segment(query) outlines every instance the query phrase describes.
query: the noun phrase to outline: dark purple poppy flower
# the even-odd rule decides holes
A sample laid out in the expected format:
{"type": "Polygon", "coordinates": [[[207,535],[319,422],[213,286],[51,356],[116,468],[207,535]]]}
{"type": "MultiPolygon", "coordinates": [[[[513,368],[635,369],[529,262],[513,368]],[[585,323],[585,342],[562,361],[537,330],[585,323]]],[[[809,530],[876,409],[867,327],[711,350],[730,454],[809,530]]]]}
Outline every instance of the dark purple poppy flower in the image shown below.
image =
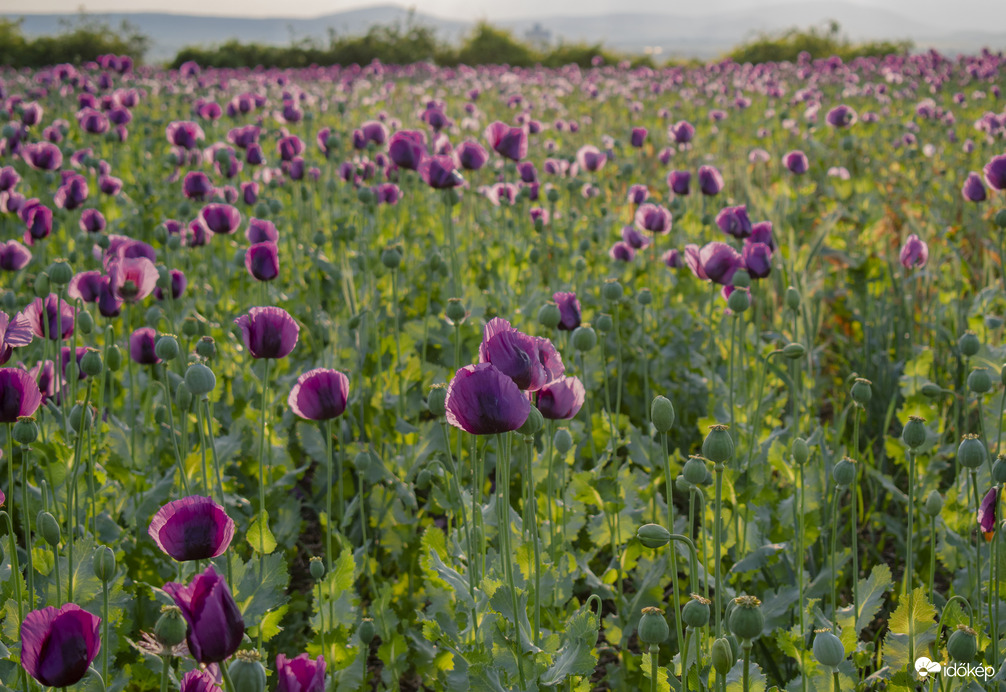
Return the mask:
{"type": "Polygon", "coordinates": [[[842,104],[831,109],[826,116],[826,121],[831,127],[842,128],[847,127],[855,123],[857,115],[855,111],[849,106],[842,104]]]}
{"type": "Polygon", "coordinates": [[[962,188],[962,195],[965,200],[976,203],[987,200],[987,192],[980,176],[974,172],[970,172],[962,188]]]}
{"type": "MultiPolygon", "coordinates": [[[[70,362],[71,348],[65,345],[61,350],[61,374],[65,379],[67,376],[67,368],[70,362]]],[[[86,374],[80,369],[80,364],[81,360],[87,351],[87,347],[77,347],[75,354],[75,359],[78,370],[78,380],[82,380],[86,378],[86,374]]]]}
{"type": "Polygon", "coordinates": [[[630,187],[627,197],[629,203],[637,205],[641,204],[646,200],[649,195],[649,191],[645,185],[635,184],[630,187]]]}
{"type": "Polygon", "coordinates": [[[278,242],[278,232],[274,224],[270,221],[252,217],[249,221],[249,226],[246,232],[246,238],[252,244],[264,242],[278,242]]]}
{"type": "Polygon", "coordinates": [[[284,310],[278,307],[253,307],[246,314],[234,320],[241,330],[244,343],[250,354],[256,359],[267,358],[278,359],[287,356],[296,345],[299,333],[299,327],[295,320],[284,310]]]}
{"type": "Polygon", "coordinates": [[[0,423],[15,423],[19,417],[33,416],[42,402],[42,395],[36,380],[30,372],[24,370],[12,368],[1,368],[0,373],[0,423]]]}
{"type": "Polygon", "coordinates": [[[188,625],[186,637],[190,653],[200,663],[219,663],[230,657],[240,647],[245,628],[241,613],[234,601],[227,584],[211,565],[187,586],[172,582],[165,584],[163,588],[175,601],[188,625]]]}
{"type": "Polygon", "coordinates": [[[146,257],[126,257],[121,259],[115,259],[108,263],[107,267],[109,286],[117,299],[133,303],[141,301],[153,292],[159,275],[156,267],[151,260],[146,257]]]}
{"type": "Polygon", "coordinates": [[[561,359],[549,340],[539,337],[533,337],[512,328],[506,320],[496,317],[486,325],[482,342],[479,348],[479,361],[491,363],[503,373],[514,380],[520,390],[536,391],[562,374],[564,369],[561,359]]]}
{"type": "Polygon", "coordinates": [[[102,279],[103,277],[102,272],[95,270],[78,273],[72,278],[68,286],[67,291],[68,296],[72,299],[79,299],[87,303],[91,303],[96,302],[100,294],[102,279]]]}
{"type": "Polygon", "coordinates": [[[106,228],[106,221],[101,212],[96,209],[85,209],[81,214],[79,225],[82,231],[93,233],[98,233],[102,231],[106,228]]]}
{"type": "Polygon", "coordinates": [[[38,124],[42,119],[44,110],[39,103],[33,101],[22,105],[21,116],[21,121],[24,126],[31,127],[38,124]]]}
{"type": "Polygon", "coordinates": [[[230,234],[235,232],[241,223],[241,215],[238,209],[231,205],[215,203],[211,203],[203,207],[199,214],[199,220],[204,227],[215,234],[230,234]]]}
{"type": "Polygon", "coordinates": [[[349,381],[347,375],[332,369],[317,368],[304,373],[298,379],[288,396],[288,404],[293,412],[302,418],[318,421],[334,419],[343,413],[347,404],[349,388],[349,381]]]}
{"type": "Polygon", "coordinates": [[[706,165],[699,168],[698,175],[698,179],[700,190],[704,196],[715,196],[721,191],[724,185],[724,181],[722,176],[718,169],[712,166],[706,165]]]}
{"type": "Polygon", "coordinates": [[[607,160],[607,156],[596,147],[591,145],[584,145],[576,152],[576,159],[579,166],[586,171],[593,172],[600,170],[607,160]]]}
{"type": "Polygon", "coordinates": [[[110,126],[110,122],[105,114],[91,107],[86,107],[78,111],[76,115],[79,125],[83,131],[89,134],[103,134],[109,130],[110,126]]]}
{"type": "Polygon", "coordinates": [[[639,250],[649,246],[650,240],[641,232],[631,225],[627,225],[622,228],[621,237],[622,241],[628,244],[634,250],[639,250]]]}
{"type": "Polygon", "coordinates": [[[97,301],[98,308],[101,315],[107,318],[116,317],[121,313],[121,309],[124,301],[116,295],[110,283],[109,277],[103,276],[101,279],[100,290],[97,301]]]}
{"type": "Polygon", "coordinates": [[[21,663],[25,670],[42,685],[58,688],[63,688],[74,685],[84,677],[92,662],[99,652],[101,645],[99,630],[101,619],[70,602],[58,609],[51,606],[27,613],[20,631],[22,642],[21,663]]]}
{"type": "Polygon", "coordinates": [[[906,240],[900,252],[900,262],[905,269],[919,268],[923,267],[927,264],[929,255],[928,245],[915,234],[911,234],[906,240]]]}
{"type": "Polygon", "coordinates": [[[610,258],[617,261],[626,262],[631,262],[635,257],[636,252],[634,248],[624,241],[618,241],[613,244],[608,253],[610,258]]]}
{"type": "Polygon", "coordinates": [[[449,384],[446,397],[446,418],[450,424],[471,434],[478,435],[498,434],[516,430],[524,424],[530,412],[530,402],[513,381],[491,363],[486,362],[467,366],[458,370],[449,384]]]}
{"type": "Polygon", "coordinates": [[[201,105],[198,109],[197,114],[201,119],[213,121],[220,119],[223,113],[221,106],[215,102],[211,101],[201,105]]]}
{"type": "MultiPolygon", "coordinates": [[[[169,271],[171,286],[171,295],[172,299],[178,299],[183,295],[187,285],[187,278],[181,270],[173,269],[169,271]]],[[[154,291],[154,295],[157,300],[165,300],[165,292],[159,287],[155,287],[154,291]]]]}
{"type": "Polygon", "coordinates": [[[425,137],[421,131],[402,130],[391,136],[388,147],[388,157],[400,168],[411,170],[418,170],[420,164],[426,154],[425,137]]]}
{"type": "Polygon", "coordinates": [[[257,143],[261,130],[258,126],[252,125],[234,128],[228,132],[227,139],[235,146],[241,149],[246,149],[252,144],[257,143]]]}
{"type": "Polygon", "coordinates": [[[20,182],[21,178],[15,169],[11,166],[6,166],[0,169],[0,192],[8,192],[13,189],[20,182]]]}
{"type": "Polygon", "coordinates": [[[634,221],[637,228],[642,231],[647,231],[659,235],[665,235],[670,232],[672,223],[672,216],[670,211],[663,206],[650,203],[640,205],[634,216],[634,221]]]}
{"type": "Polygon", "coordinates": [[[649,131],[643,127],[636,127],[631,130],[630,141],[631,146],[635,148],[642,148],[645,142],[649,131]]]}
{"type": "Polygon", "coordinates": [[[694,137],[696,128],[687,121],[683,120],[675,123],[668,128],[668,132],[677,144],[684,144],[689,143],[694,137]]]}
{"type": "Polygon", "coordinates": [[[53,218],[52,210],[42,204],[35,198],[24,203],[17,212],[26,225],[24,240],[30,245],[49,236],[52,230],[53,218]]]}
{"type": "Polygon", "coordinates": [[[771,250],[775,251],[776,247],[773,235],[773,229],[772,222],[768,221],[762,221],[752,225],[752,229],[751,234],[748,240],[753,243],[763,243],[769,246],[771,250]]]}
{"type": "Polygon", "coordinates": [[[0,365],[5,364],[11,357],[13,348],[29,345],[33,338],[31,326],[26,316],[21,313],[16,313],[12,319],[4,312],[0,310],[0,365]]]}
{"type": "Polygon", "coordinates": [[[437,107],[432,107],[425,110],[420,118],[429,125],[435,132],[439,132],[443,129],[451,124],[451,120],[447,117],[441,109],[437,107]]]}
{"type": "Polygon", "coordinates": [[[560,322],[558,326],[560,330],[570,331],[574,330],[581,325],[582,317],[581,306],[574,292],[555,292],[552,297],[553,300],[559,308],[560,312],[560,322]]]}
{"type": "Polygon", "coordinates": [[[6,193],[0,193],[0,212],[7,213],[19,213],[26,200],[24,196],[14,191],[6,193]]]}
{"type": "Polygon", "coordinates": [[[196,148],[198,142],[205,139],[205,135],[202,129],[197,123],[190,121],[172,121],[166,128],[166,135],[168,140],[171,144],[188,150],[196,148]]]}
{"type": "Polygon", "coordinates": [[[684,266],[684,260],[682,259],[680,251],[676,249],[672,249],[666,252],[665,252],[662,258],[667,267],[673,269],[678,269],[684,266]]]}
{"type": "Polygon", "coordinates": [[[743,239],[749,237],[752,232],[752,225],[747,213],[746,204],[733,207],[726,207],[721,210],[716,217],[716,222],[720,229],[726,234],[739,239],[743,239]]]}
{"type": "Polygon", "coordinates": [[[300,156],[296,156],[286,164],[286,169],[290,179],[296,181],[303,180],[306,169],[306,164],[304,159],[300,156]]]}
{"type": "Polygon", "coordinates": [[[256,204],[259,194],[259,183],[252,181],[246,181],[241,183],[241,196],[243,203],[249,206],[256,204]]]}
{"type": "Polygon", "coordinates": [[[23,314],[28,320],[32,331],[36,336],[49,338],[54,341],[59,338],[57,331],[61,330],[62,339],[67,339],[73,334],[75,314],[75,308],[66,300],[60,301],[57,295],[49,294],[45,299],[37,298],[24,309],[23,314]]]}
{"type": "Polygon", "coordinates": [[[108,175],[101,175],[98,182],[100,191],[105,195],[114,196],[118,194],[122,190],[123,184],[122,180],[116,177],[108,175]]]}
{"type": "Polygon", "coordinates": [[[478,143],[471,140],[466,140],[459,145],[454,151],[453,155],[458,166],[465,170],[479,170],[484,166],[488,159],[488,152],[478,143]]]}
{"type": "Polygon", "coordinates": [[[279,139],[277,143],[277,150],[280,155],[281,160],[288,162],[292,160],[303,152],[305,147],[304,142],[298,137],[294,135],[289,135],[279,139]]]}
{"type": "Polygon", "coordinates": [[[252,166],[257,166],[265,164],[266,160],[261,146],[257,143],[248,144],[246,151],[245,162],[252,166]]]}
{"type": "Polygon", "coordinates": [[[517,164],[516,166],[518,174],[522,182],[528,184],[536,183],[538,180],[536,168],[532,162],[528,161],[524,161],[517,164]]]}
{"type": "Polygon", "coordinates": [[[794,150],[787,153],[783,156],[783,164],[789,171],[795,174],[805,174],[809,168],[809,162],[806,154],[799,150],[794,150]]]}
{"type": "Polygon", "coordinates": [[[109,235],[109,245],[104,254],[106,269],[111,261],[115,259],[146,258],[152,262],[156,262],[156,252],[152,246],[147,243],[122,235],[109,235]]]}
{"type": "Polygon", "coordinates": [[[58,147],[50,142],[43,141],[25,145],[21,151],[22,158],[29,166],[36,170],[51,171],[59,169],[63,161],[63,157],[62,153],[58,147]]]}
{"type": "Polygon", "coordinates": [[[245,257],[245,266],[250,275],[258,281],[271,281],[279,275],[279,266],[278,247],[275,242],[266,241],[254,244],[247,249],[245,257]]]}
{"type": "Polygon", "coordinates": [[[577,377],[569,376],[548,384],[539,391],[537,397],[537,406],[543,417],[550,420],[568,420],[576,416],[584,403],[585,391],[583,384],[577,377]]]}
{"type": "Polygon", "coordinates": [[[518,162],[527,156],[528,144],[528,134],[522,127],[511,127],[500,121],[495,121],[486,128],[485,135],[491,149],[506,158],[518,162]]]}
{"type": "Polygon", "coordinates": [[[725,243],[719,242],[710,242],[702,248],[699,255],[703,271],[709,280],[722,285],[729,285],[734,274],[737,270],[743,267],[743,260],[742,255],[725,243]]]}
{"type": "Polygon", "coordinates": [[[424,158],[419,166],[419,173],[426,184],[435,189],[449,189],[463,184],[464,180],[459,172],[455,169],[453,157],[448,156],[434,156],[424,158]]]}
{"type": "Polygon", "coordinates": [[[395,183],[384,183],[374,187],[374,193],[377,200],[378,204],[384,204],[395,205],[401,198],[401,190],[395,183]]]}
{"type": "Polygon", "coordinates": [[[43,404],[50,400],[59,405],[61,398],[57,393],[57,386],[60,392],[65,389],[66,385],[65,378],[60,377],[57,383],[57,377],[55,365],[52,360],[38,361],[28,372],[31,377],[33,382],[37,383],[37,387],[40,391],[41,403],[43,404]]]}
{"type": "Polygon", "coordinates": [[[996,486],[993,486],[984,497],[977,511],[977,521],[979,528],[982,532],[986,541],[991,541],[995,533],[997,515],[998,495],[998,490],[996,486]]]}
{"type": "Polygon", "coordinates": [[[187,228],[182,234],[182,245],[186,247],[198,247],[206,245],[209,241],[210,233],[198,218],[188,224],[187,228]]]}
{"type": "Polygon", "coordinates": [[[338,144],[338,138],[329,127],[320,128],[316,135],[316,143],[319,149],[327,159],[338,144]]]}
{"type": "Polygon", "coordinates": [[[185,674],[180,683],[180,692],[223,692],[222,688],[217,684],[216,678],[207,670],[194,669],[185,674]]]}
{"type": "Polygon", "coordinates": [[[132,120],[132,115],[129,109],[117,106],[112,108],[107,112],[107,116],[112,124],[119,126],[123,126],[129,124],[132,120]]]}
{"type": "Polygon", "coordinates": [[[189,199],[200,201],[204,200],[213,196],[215,189],[209,177],[204,173],[200,171],[190,171],[184,176],[182,184],[183,194],[189,199]]]}
{"type": "Polygon", "coordinates": [[[999,191],[1006,190],[1006,153],[992,158],[983,168],[984,177],[987,184],[993,189],[999,191]]]}
{"type": "Polygon", "coordinates": [[[672,192],[676,195],[685,196],[689,195],[691,178],[691,173],[686,170],[676,170],[670,172],[667,178],[667,183],[672,192]]]}
{"type": "Polygon", "coordinates": [[[30,250],[22,244],[16,240],[10,240],[5,242],[0,242],[0,269],[7,271],[18,271],[24,268],[30,261],[32,256],[30,250]]]}
{"type": "Polygon", "coordinates": [[[746,269],[752,278],[759,279],[767,277],[771,271],[771,261],[772,251],[767,244],[757,242],[750,242],[745,244],[742,254],[744,265],[746,269]]]}
{"type": "Polygon", "coordinates": [[[131,359],[138,364],[143,365],[155,365],[161,362],[155,352],[155,346],[157,339],[157,335],[155,329],[148,327],[144,327],[136,330],[129,336],[129,349],[131,359]]]}
{"type": "Polygon", "coordinates": [[[82,176],[78,174],[71,174],[57,190],[54,196],[54,203],[59,208],[70,210],[78,209],[87,199],[89,191],[86,179],[82,176]]]}
{"type": "Polygon", "coordinates": [[[318,655],[316,659],[311,659],[306,652],[292,659],[287,659],[285,655],[279,654],[276,659],[277,677],[277,692],[325,692],[325,678],[326,664],[323,655],[318,655]]]}
{"type": "Polygon", "coordinates": [[[229,546],[234,536],[235,524],[222,507],[208,497],[190,496],[167,503],[155,514],[148,528],[148,534],[163,552],[179,562],[210,559],[223,554],[229,546]]]}

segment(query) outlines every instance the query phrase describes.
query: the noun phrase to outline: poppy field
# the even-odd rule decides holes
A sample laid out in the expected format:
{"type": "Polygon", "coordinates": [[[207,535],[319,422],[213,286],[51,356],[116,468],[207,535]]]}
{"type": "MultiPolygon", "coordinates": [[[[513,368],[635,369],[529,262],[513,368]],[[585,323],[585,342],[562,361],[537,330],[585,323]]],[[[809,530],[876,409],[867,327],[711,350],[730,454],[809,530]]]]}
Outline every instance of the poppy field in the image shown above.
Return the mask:
{"type": "Polygon", "coordinates": [[[933,52],[903,57],[655,68],[605,64],[560,68],[394,66],[161,70],[111,54],[94,63],[0,72],[0,511],[0,690],[307,692],[370,690],[657,690],[724,691],[999,690],[1006,682],[1006,553],[1001,534],[1006,357],[1006,112],[1001,55],[946,57],[933,52]]]}

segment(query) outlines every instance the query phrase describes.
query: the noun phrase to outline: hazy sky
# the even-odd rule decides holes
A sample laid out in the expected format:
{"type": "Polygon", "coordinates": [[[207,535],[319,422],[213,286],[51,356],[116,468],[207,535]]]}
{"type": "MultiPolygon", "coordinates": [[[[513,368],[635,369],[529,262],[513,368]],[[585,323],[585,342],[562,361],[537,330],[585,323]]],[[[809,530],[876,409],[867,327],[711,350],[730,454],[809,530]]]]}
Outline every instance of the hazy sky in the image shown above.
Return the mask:
{"type": "MultiPolygon", "coordinates": [[[[554,15],[599,14],[610,12],[655,11],[670,14],[707,14],[770,5],[824,3],[833,4],[835,0],[654,0],[482,0],[294,0],[285,3],[272,0],[86,0],[85,7],[89,13],[160,11],[188,14],[259,16],[293,16],[308,17],[373,5],[392,4],[414,7],[421,12],[462,20],[519,18],[554,15]]],[[[953,2],[942,0],[838,0],[897,12],[921,22],[946,29],[999,29],[1006,25],[1006,3],[1002,0],[957,0],[953,2]]],[[[0,14],[23,12],[38,13],[59,13],[74,12],[82,6],[80,0],[33,0],[29,4],[19,0],[0,0],[0,14]]]]}

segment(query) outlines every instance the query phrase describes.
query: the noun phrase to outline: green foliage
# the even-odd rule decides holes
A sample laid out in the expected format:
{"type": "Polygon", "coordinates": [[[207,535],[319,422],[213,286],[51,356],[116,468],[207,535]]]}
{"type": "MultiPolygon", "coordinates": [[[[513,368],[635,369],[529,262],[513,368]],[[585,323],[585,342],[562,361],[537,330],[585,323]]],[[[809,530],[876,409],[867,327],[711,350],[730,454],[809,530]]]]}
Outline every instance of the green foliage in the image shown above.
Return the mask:
{"type": "Polygon", "coordinates": [[[840,25],[834,21],[830,21],[826,31],[814,26],[807,29],[792,28],[780,33],[762,33],[752,40],[732,50],[727,56],[738,63],[795,62],[802,53],[809,54],[811,58],[819,59],[837,56],[847,61],[860,57],[881,56],[907,53],[912,47],[911,41],[875,41],[860,43],[854,43],[840,33],[840,25]]]}
{"type": "Polygon", "coordinates": [[[22,31],[21,20],[0,19],[0,64],[16,68],[44,66],[65,63],[77,64],[93,60],[103,54],[129,55],[135,62],[140,62],[150,46],[150,39],[139,32],[135,26],[124,20],[117,28],[99,19],[80,14],[73,22],[64,22],[61,32],[57,35],[32,38],[25,37],[22,31]]]}

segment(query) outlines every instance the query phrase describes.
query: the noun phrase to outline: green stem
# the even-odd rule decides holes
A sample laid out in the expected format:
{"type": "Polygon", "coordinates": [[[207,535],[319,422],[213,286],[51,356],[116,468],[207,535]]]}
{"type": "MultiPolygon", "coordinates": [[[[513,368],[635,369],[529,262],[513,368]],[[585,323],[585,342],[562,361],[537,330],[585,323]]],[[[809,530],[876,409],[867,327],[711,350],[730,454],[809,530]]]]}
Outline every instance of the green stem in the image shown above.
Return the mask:
{"type": "MultiPolygon", "coordinates": [[[[851,538],[852,562],[853,571],[851,588],[853,600],[853,617],[854,628],[859,616],[858,581],[859,577],[858,542],[858,511],[859,495],[858,486],[854,485],[851,490],[851,516],[850,520],[851,538]]],[[[853,457],[858,463],[859,453],[859,417],[860,409],[859,405],[854,405],[854,436],[853,457]]],[[[935,560],[935,539],[933,543],[935,560]]],[[[930,594],[933,591],[931,587],[930,594]]]]}
{"type": "Polygon", "coordinates": [[[715,493],[713,517],[714,525],[714,554],[715,592],[715,629],[717,639],[722,635],[722,581],[720,556],[722,541],[721,530],[722,484],[723,464],[717,461],[714,465],[715,487],[715,493]]]}
{"type": "MultiPolygon", "coordinates": [[[[598,460],[597,453],[592,431],[592,411],[590,405],[590,397],[585,393],[585,400],[583,408],[586,418],[586,430],[591,451],[592,460],[596,467],[598,460]]],[[[580,350],[579,354],[581,375],[582,374],[585,391],[589,391],[589,382],[586,369],[584,352],[580,350]]]]}
{"type": "MultiPolygon", "coordinates": [[[[910,614],[914,613],[913,577],[914,561],[913,543],[914,521],[915,456],[913,451],[909,450],[908,455],[909,468],[908,487],[908,526],[906,560],[905,586],[908,598],[908,610],[910,614]]],[[[908,643],[909,661],[915,661],[914,632],[914,615],[910,615],[908,620],[908,643]]]]}
{"type": "Polygon", "coordinates": [[[841,486],[836,485],[833,496],[832,509],[831,534],[830,559],[831,563],[831,589],[832,611],[833,627],[837,635],[837,615],[838,611],[837,596],[837,562],[836,558],[837,548],[839,505],[841,486]]]}
{"type": "Polygon", "coordinates": [[[743,683],[742,687],[744,692],[749,692],[750,688],[750,662],[751,640],[745,640],[742,645],[743,651],[743,683]]]}
{"type": "MultiPolygon", "coordinates": [[[[976,532],[975,571],[975,584],[974,599],[977,603],[981,603],[981,531],[976,532]]],[[[975,503],[975,512],[977,513],[980,503],[980,498],[977,481],[977,470],[971,469],[971,482],[975,503]]],[[[982,608],[975,608],[978,624],[977,631],[981,634],[983,627],[982,608]]]]}
{"type": "Polygon", "coordinates": [[[225,685],[226,690],[229,692],[241,692],[234,684],[232,680],[227,666],[222,663],[219,666],[225,685]]]}
{"type": "Polygon", "coordinates": [[[467,549],[468,568],[467,572],[469,591],[472,602],[472,614],[473,634],[477,642],[478,621],[475,606],[475,583],[477,571],[475,566],[476,562],[476,554],[471,531],[471,526],[467,518],[464,500],[460,487],[458,473],[450,447],[450,440],[446,420],[441,418],[440,424],[447,452],[447,457],[452,484],[461,514],[461,522],[464,527],[467,549]]]}
{"type": "Polygon", "coordinates": [[[400,334],[401,330],[400,317],[401,308],[398,297],[398,269],[392,269],[393,317],[396,353],[395,368],[394,367],[396,377],[398,393],[398,416],[400,421],[404,421],[405,415],[404,409],[403,368],[401,357],[401,345],[400,334]]]}
{"type": "Polygon", "coordinates": [[[529,526],[534,553],[534,581],[535,585],[534,604],[534,643],[540,646],[541,608],[541,558],[539,534],[537,519],[537,508],[535,487],[533,473],[533,451],[534,437],[528,434],[524,439],[526,451],[526,460],[525,475],[527,479],[528,496],[530,501],[529,512],[529,526]]]}
{"type": "Polygon", "coordinates": [[[326,536],[325,549],[327,565],[326,573],[331,573],[332,569],[332,541],[333,505],[332,501],[333,479],[333,468],[331,420],[325,420],[324,431],[326,442],[327,477],[326,504],[326,536]]]}
{"type": "Polygon", "coordinates": [[[266,482],[265,444],[266,431],[268,380],[270,365],[270,359],[266,358],[262,383],[262,393],[260,414],[260,439],[258,464],[259,476],[259,519],[260,523],[259,538],[259,552],[260,556],[259,567],[259,576],[260,582],[264,577],[265,555],[264,547],[266,500],[265,486],[266,482]]]}
{"type": "MultiPolygon", "coordinates": [[[[682,646],[684,640],[681,616],[680,594],[678,580],[677,559],[673,544],[669,544],[668,561],[668,569],[671,573],[673,594],[672,598],[674,609],[675,622],[678,646],[682,646]]],[[[661,444],[663,452],[663,465],[664,469],[668,530],[674,533],[673,482],[671,472],[668,449],[667,432],[661,432],[661,444]]]]}
{"type": "Polygon", "coordinates": [[[496,471],[497,483],[497,492],[498,528],[500,532],[500,545],[505,577],[510,592],[514,632],[514,653],[518,666],[520,689],[527,689],[526,678],[524,670],[520,631],[519,604],[513,570],[513,551],[511,545],[509,488],[510,484],[510,460],[509,437],[504,434],[497,434],[497,463],[496,471]]]}
{"type": "Polygon", "coordinates": [[[657,692],[658,688],[657,680],[658,678],[658,661],[659,645],[650,645],[649,649],[650,667],[650,688],[651,692],[657,692]]]}
{"type": "MultiPolygon", "coordinates": [[[[60,585],[61,581],[60,577],[58,544],[52,547],[54,563],[55,589],[56,600],[57,606],[61,607],[64,604],[60,597],[60,585]]],[[[70,597],[68,593],[68,599],[70,597]]]]}
{"type": "Polygon", "coordinates": [[[31,449],[26,446],[22,446],[22,467],[23,471],[22,486],[22,516],[27,562],[28,604],[29,610],[34,610],[35,603],[34,575],[31,532],[28,505],[29,494],[28,489],[28,456],[31,449]]]}
{"type": "Polygon", "coordinates": [[[162,665],[161,686],[160,688],[161,692],[168,692],[169,674],[169,665],[170,657],[165,654],[162,658],[162,665]]]}
{"type": "Polygon", "coordinates": [[[109,650],[111,646],[109,635],[109,595],[108,582],[102,581],[102,588],[103,599],[102,604],[102,623],[104,631],[103,635],[102,660],[102,678],[108,678],[109,662],[109,650]]]}

